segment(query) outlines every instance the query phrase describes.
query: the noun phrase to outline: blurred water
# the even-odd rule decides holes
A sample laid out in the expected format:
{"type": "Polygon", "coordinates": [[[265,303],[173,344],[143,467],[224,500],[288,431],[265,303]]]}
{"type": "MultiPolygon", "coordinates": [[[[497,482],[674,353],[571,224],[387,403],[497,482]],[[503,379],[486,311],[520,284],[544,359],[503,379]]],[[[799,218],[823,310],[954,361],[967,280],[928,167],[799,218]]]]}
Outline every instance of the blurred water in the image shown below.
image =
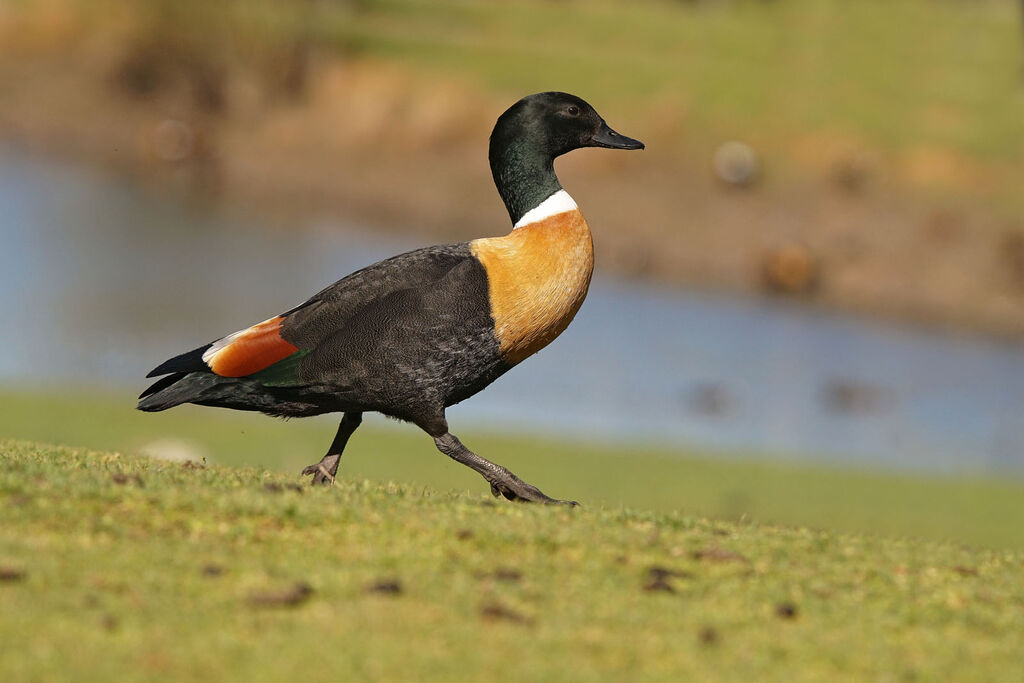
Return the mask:
{"type": "MultiPolygon", "coordinates": [[[[619,283],[598,278],[575,322],[559,340],[476,397],[448,411],[455,432],[469,425],[519,431],[557,432],[624,442],[679,442],[765,455],[936,470],[1024,471],[1024,347],[877,323],[791,306],[619,283]]],[[[0,146],[0,305],[5,312],[0,378],[3,384],[116,385],[131,393],[146,387],[145,373],[163,359],[280,312],[351,270],[419,244],[327,221],[286,229],[247,223],[158,198],[104,173],[31,157],[0,146]]]]}

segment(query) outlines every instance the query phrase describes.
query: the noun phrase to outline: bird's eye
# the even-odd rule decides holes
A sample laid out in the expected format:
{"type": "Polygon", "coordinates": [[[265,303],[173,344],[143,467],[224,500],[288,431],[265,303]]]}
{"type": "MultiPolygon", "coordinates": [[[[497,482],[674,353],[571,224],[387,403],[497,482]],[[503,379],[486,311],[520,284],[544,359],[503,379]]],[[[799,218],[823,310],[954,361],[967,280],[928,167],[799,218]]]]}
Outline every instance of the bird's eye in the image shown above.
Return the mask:
{"type": "Polygon", "coordinates": [[[571,105],[566,108],[567,113],[571,116],[579,116],[580,112],[579,108],[575,105],[571,105]]]}

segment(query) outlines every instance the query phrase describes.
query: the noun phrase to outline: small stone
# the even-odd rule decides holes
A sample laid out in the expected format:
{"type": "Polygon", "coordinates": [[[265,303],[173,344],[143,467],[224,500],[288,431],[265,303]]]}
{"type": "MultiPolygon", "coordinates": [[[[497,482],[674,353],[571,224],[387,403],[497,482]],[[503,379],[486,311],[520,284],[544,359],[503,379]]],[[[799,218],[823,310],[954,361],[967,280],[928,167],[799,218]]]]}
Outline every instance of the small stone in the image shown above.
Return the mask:
{"type": "Polygon", "coordinates": [[[643,585],[643,590],[649,592],[660,592],[675,593],[676,591],[674,587],[664,578],[659,577],[650,580],[643,585]]]}
{"type": "Polygon", "coordinates": [[[654,592],[662,592],[675,593],[676,590],[669,580],[673,578],[691,578],[694,576],[689,572],[681,571],[655,565],[649,568],[647,572],[647,581],[643,586],[643,591],[654,592]]]}
{"type": "Polygon", "coordinates": [[[525,616],[497,602],[492,602],[481,606],[480,613],[484,619],[492,621],[502,620],[522,624],[528,624],[532,621],[525,616]]]}
{"type": "Polygon", "coordinates": [[[775,612],[778,617],[782,619],[791,620],[795,619],[798,615],[798,608],[793,602],[783,602],[776,605],[775,612]]]}
{"type": "Polygon", "coordinates": [[[287,607],[300,605],[308,600],[314,591],[310,585],[304,582],[299,582],[284,590],[254,593],[249,599],[249,605],[260,607],[287,607]]]}
{"type": "Polygon", "coordinates": [[[517,582],[521,580],[523,575],[520,570],[513,568],[509,568],[500,568],[494,571],[492,575],[496,580],[511,582],[517,582]]]}
{"type": "Polygon", "coordinates": [[[403,588],[398,579],[384,579],[376,582],[370,585],[366,588],[365,592],[373,594],[394,595],[398,595],[403,592],[403,588]]]}
{"type": "Polygon", "coordinates": [[[21,569],[7,566],[0,566],[0,582],[15,582],[24,580],[27,576],[27,572],[21,569]]]}
{"type": "Polygon", "coordinates": [[[698,637],[700,642],[705,645],[715,645],[719,640],[719,634],[713,627],[705,626],[699,632],[698,637]]]}

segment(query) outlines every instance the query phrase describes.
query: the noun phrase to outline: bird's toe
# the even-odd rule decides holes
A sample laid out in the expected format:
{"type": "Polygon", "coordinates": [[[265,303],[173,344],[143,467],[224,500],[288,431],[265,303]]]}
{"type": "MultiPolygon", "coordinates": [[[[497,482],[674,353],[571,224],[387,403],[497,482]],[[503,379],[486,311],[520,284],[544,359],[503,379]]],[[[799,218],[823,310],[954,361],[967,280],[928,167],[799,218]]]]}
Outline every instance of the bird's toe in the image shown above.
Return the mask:
{"type": "Polygon", "coordinates": [[[491,482],[491,490],[496,497],[500,494],[510,501],[542,503],[547,504],[562,504],[572,506],[578,506],[577,501],[565,501],[552,498],[545,494],[536,487],[521,480],[509,473],[508,481],[491,482]]]}
{"type": "Polygon", "coordinates": [[[334,483],[338,459],[337,457],[327,456],[318,463],[306,467],[302,471],[302,476],[308,476],[312,475],[312,484],[330,485],[334,483]]]}

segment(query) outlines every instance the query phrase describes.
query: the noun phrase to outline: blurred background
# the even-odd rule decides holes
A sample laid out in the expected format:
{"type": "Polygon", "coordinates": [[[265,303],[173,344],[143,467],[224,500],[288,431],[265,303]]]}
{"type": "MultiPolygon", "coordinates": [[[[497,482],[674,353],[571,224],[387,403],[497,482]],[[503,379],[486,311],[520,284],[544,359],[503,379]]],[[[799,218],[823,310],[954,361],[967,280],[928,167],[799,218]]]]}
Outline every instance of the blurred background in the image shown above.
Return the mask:
{"type": "MultiPolygon", "coordinates": [[[[293,469],[318,459],[333,433],[327,423],[305,428],[183,408],[182,417],[136,415],[130,410],[146,371],[165,358],[285,310],[350,271],[403,249],[505,233],[508,221],[486,164],[487,138],[496,116],[523,94],[556,88],[583,96],[618,130],[648,143],[644,153],[575,152],[556,164],[563,184],[582,207],[594,231],[598,272],[588,301],[561,340],[449,414],[452,425],[558,476],[559,454],[580,446],[654,465],[588,485],[598,500],[815,522],[846,490],[849,518],[863,521],[888,509],[867,495],[893,482],[1023,482],[1024,456],[1024,3],[1013,0],[675,0],[507,2],[389,0],[3,0],[0,11],[0,302],[6,314],[0,372],[0,435],[293,469]],[[810,471],[832,479],[832,489],[816,480],[822,506],[791,507],[807,490],[786,488],[810,471]]],[[[413,431],[380,422],[371,425],[368,452],[396,437],[419,443],[415,456],[353,457],[354,473],[455,486],[464,481],[413,431]]]]}

